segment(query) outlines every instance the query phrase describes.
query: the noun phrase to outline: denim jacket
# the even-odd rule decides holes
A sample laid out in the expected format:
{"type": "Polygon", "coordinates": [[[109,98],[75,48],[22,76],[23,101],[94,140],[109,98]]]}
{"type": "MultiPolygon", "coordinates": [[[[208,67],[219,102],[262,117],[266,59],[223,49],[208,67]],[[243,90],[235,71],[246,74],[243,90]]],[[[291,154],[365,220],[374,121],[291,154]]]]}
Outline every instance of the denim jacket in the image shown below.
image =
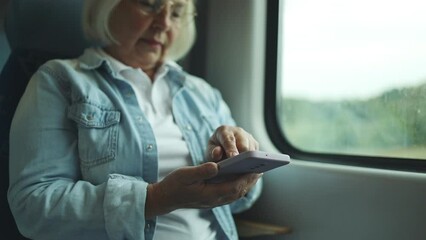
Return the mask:
{"type": "MultiPolygon", "coordinates": [[[[16,111],[12,124],[10,136],[10,185],[8,195],[9,203],[19,229],[26,236],[37,239],[152,239],[156,222],[144,218],[147,185],[157,181],[158,175],[156,140],[151,127],[140,108],[133,90],[126,80],[122,79],[111,68],[109,62],[92,53],[88,50],[79,59],[50,61],[42,66],[31,79],[16,111]]],[[[173,98],[172,106],[173,116],[185,139],[194,165],[205,162],[204,154],[209,137],[219,125],[235,125],[230,112],[219,92],[201,79],[187,74],[174,63],[167,63],[169,70],[167,76],[173,98]]],[[[243,198],[229,205],[214,208],[213,212],[228,239],[238,239],[232,213],[240,212],[250,207],[259,196],[261,189],[261,181],[243,198]]]]}

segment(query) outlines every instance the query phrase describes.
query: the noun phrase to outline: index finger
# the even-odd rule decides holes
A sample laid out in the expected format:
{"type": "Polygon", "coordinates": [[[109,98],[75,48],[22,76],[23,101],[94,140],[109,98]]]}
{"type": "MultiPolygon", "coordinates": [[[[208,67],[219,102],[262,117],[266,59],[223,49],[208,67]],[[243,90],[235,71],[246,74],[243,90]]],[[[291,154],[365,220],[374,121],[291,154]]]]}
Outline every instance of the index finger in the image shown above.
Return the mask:
{"type": "Polygon", "coordinates": [[[230,157],[235,156],[239,154],[239,151],[236,144],[236,138],[234,134],[234,131],[231,130],[233,129],[225,126],[222,126],[217,129],[215,133],[215,137],[218,141],[219,144],[223,149],[227,157],[230,157]]]}

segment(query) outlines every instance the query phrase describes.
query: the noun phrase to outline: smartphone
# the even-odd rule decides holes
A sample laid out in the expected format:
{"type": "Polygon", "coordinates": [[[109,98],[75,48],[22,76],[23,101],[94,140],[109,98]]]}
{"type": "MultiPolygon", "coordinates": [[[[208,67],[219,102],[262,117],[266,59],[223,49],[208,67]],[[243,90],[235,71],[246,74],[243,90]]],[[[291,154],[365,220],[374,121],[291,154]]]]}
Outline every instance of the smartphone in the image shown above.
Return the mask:
{"type": "Polygon", "coordinates": [[[212,178],[207,180],[208,183],[217,183],[234,179],[240,175],[250,173],[261,173],[286,165],[290,163],[290,157],[285,154],[263,152],[261,151],[247,151],[235,156],[218,162],[219,171],[217,175],[212,178]]]}

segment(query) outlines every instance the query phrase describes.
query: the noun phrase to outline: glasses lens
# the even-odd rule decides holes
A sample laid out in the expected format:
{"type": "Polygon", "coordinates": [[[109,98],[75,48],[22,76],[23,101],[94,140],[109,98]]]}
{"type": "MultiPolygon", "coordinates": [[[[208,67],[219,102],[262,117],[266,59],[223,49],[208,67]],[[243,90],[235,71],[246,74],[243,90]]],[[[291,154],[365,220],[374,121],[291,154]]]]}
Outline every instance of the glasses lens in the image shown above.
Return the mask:
{"type": "Polygon", "coordinates": [[[143,12],[147,14],[152,14],[160,12],[162,8],[163,8],[167,1],[168,0],[138,0],[140,7],[143,12]]]}
{"type": "Polygon", "coordinates": [[[188,4],[192,4],[193,3],[188,3],[181,1],[177,1],[172,3],[170,10],[170,19],[175,22],[177,23],[186,24],[192,21],[196,15],[193,11],[193,6],[188,4]]]}
{"type": "Polygon", "coordinates": [[[196,7],[188,4],[193,4],[191,0],[187,2],[182,0],[173,1],[167,0],[138,0],[141,9],[144,13],[148,15],[159,14],[164,8],[168,8],[169,16],[170,20],[176,24],[181,25],[187,24],[191,22],[197,14],[192,10],[196,7]]]}

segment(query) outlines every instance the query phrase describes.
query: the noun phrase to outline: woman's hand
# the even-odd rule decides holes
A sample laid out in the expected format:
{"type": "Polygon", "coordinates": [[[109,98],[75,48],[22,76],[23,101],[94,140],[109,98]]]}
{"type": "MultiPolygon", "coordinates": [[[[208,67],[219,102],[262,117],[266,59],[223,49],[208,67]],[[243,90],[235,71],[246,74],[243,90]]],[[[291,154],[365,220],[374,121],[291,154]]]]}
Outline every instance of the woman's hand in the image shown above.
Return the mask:
{"type": "Polygon", "coordinates": [[[253,136],[240,127],[228,126],[219,126],[210,138],[208,144],[206,155],[207,161],[212,161],[217,162],[230,157],[237,155],[241,152],[257,150],[259,149],[259,144],[253,137],[253,136]]]}
{"type": "Polygon", "coordinates": [[[172,172],[161,181],[148,186],[145,213],[147,219],[160,215],[165,214],[177,209],[184,208],[211,208],[230,203],[242,197],[255,185],[261,174],[246,174],[234,180],[216,184],[209,184],[204,181],[218,174],[217,164],[213,162],[208,162],[198,166],[186,167],[180,168],[172,172]]]}
{"type": "Polygon", "coordinates": [[[244,196],[256,183],[263,174],[245,174],[235,179],[221,183],[210,184],[205,181],[215,176],[218,172],[217,162],[229,157],[237,155],[241,152],[255,150],[259,150],[259,145],[253,136],[240,127],[228,126],[220,126],[213,134],[209,140],[207,152],[207,163],[197,166],[186,167],[180,168],[172,172],[161,181],[148,186],[145,213],[147,219],[160,215],[165,214],[180,208],[211,208],[223,205],[228,204],[244,196]]]}

